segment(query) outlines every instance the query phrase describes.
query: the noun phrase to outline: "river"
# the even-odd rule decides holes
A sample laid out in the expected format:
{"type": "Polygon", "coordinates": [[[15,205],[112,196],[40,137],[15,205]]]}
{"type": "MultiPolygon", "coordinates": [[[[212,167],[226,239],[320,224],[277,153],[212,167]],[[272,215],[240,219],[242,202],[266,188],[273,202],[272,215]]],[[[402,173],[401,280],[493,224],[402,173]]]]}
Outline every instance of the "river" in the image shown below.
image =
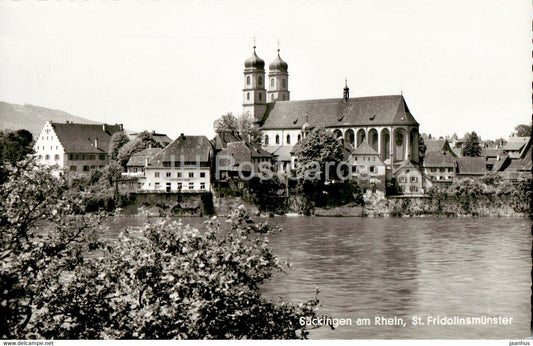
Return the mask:
{"type": "MultiPolygon", "coordinates": [[[[291,301],[302,301],[313,297],[316,287],[320,288],[321,312],[337,319],[351,320],[352,324],[335,328],[324,327],[311,331],[310,339],[399,339],[408,338],[513,339],[530,337],[531,255],[531,220],[524,218],[366,218],[294,217],[265,219],[271,224],[282,227],[284,231],[271,239],[271,245],[283,260],[288,259],[294,270],[278,274],[263,288],[266,295],[291,301]],[[497,324],[462,324],[436,325],[443,317],[455,317],[468,318],[502,317],[497,324]],[[413,325],[413,319],[420,321],[425,325],[413,325]],[[369,325],[357,326],[357,321],[366,325],[369,320],[369,325]],[[376,326],[376,317],[382,322],[376,326]],[[390,319],[383,322],[382,317],[390,319]]],[[[144,219],[134,218],[123,218],[110,229],[114,234],[124,226],[139,224],[144,219]]],[[[200,224],[201,218],[183,218],[184,223],[200,224]]]]}

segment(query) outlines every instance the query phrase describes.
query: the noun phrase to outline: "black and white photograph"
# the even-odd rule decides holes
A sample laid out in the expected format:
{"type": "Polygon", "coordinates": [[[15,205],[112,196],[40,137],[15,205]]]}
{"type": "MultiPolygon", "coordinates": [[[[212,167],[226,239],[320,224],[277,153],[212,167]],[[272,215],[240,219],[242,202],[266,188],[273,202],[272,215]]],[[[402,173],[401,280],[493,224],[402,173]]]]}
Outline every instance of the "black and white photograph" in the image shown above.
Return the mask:
{"type": "Polygon", "coordinates": [[[50,346],[80,340],[134,341],[177,340],[278,340],[414,342],[499,341],[501,345],[529,345],[532,334],[532,223],[533,3],[529,0],[310,0],[158,0],[0,1],[0,335],[3,345],[50,346]]]}

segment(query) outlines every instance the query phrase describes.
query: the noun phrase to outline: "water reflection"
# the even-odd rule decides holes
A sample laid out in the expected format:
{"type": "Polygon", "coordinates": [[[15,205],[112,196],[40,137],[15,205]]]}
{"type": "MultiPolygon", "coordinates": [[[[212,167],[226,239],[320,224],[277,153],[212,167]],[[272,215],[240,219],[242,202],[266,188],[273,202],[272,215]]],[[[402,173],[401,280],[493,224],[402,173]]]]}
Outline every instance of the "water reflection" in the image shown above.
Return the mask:
{"type": "MultiPolygon", "coordinates": [[[[280,256],[292,263],[294,270],[276,275],[273,280],[263,287],[265,294],[291,301],[302,301],[313,297],[317,285],[321,290],[322,312],[338,318],[371,318],[374,323],[374,316],[403,317],[408,324],[405,328],[398,326],[342,326],[333,331],[328,328],[322,328],[312,331],[311,338],[445,338],[510,339],[530,337],[530,288],[531,252],[530,221],[526,219],[495,218],[318,218],[268,218],[269,224],[281,226],[285,231],[271,239],[271,244],[280,256]],[[410,324],[412,316],[456,316],[502,316],[513,317],[513,324],[506,326],[414,326],[410,324]]],[[[126,218],[111,226],[110,235],[114,236],[127,225],[141,224],[145,219],[126,218]]],[[[197,218],[184,218],[182,222],[197,225],[204,220],[197,218]]]]}

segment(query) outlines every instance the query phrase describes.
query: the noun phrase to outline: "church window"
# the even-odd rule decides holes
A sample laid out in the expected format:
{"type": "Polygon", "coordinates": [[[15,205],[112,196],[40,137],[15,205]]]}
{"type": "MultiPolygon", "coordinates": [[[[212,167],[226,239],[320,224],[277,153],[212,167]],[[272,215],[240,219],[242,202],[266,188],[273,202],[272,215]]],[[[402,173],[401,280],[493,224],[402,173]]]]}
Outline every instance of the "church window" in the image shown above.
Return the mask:
{"type": "Polygon", "coordinates": [[[275,79],[273,78],[271,78],[271,79],[270,83],[271,81],[270,86],[273,87],[275,86],[275,79]]]}
{"type": "Polygon", "coordinates": [[[286,80],[284,79],[282,79],[282,87],[285,88],[286,88],[286,80]]]}
{"type": "Polygon", "coordinates": [[[248,76],[247,75],[246,80],[247,85],[250,85],[251,81],[250,76],[248,76]]]}
{"type": "Polygon", "coordinates": [[[284,102],[286,99],[286,95],[282,95],[284,96],[282,98],[284,102]]]}
{"type": "Polygon", "coordinates": [[[277,134],[275,138],[277,138],[275,140],[276,144],[279,144],[280,140],[279,134],[278,136],[277,134]]]}
{"type": "Polygon", "coordinates": [[[260,75],[258,78],[258,84],[261,85],[263,84],[263,79],[260,75]]]}
{"type": "Polygon", "coordinates": [[[286,139],[286,143],[289,144],[291,143],[290,136],[291,135],[287,135],[286,139]]]}
{"type": "Polygon", "coordinates": [[[269,139],[268,135],[265,135],[264,140],[264,144],[267,145],[269,144],[269,139]]]}
{"type": "Polygon", "coordinates": [[[274,99],[274,95],[272,93],[271,95],[271,101],[275,100],[274,99]]]}
{"type": "Polygon", "coordinates": [[[247,100],[250,100],[250,93],[247,93],[247,100]]]}
{"type": "Polygon", "coordinates": [[[301,136],[302,135],[298,134],[297,139],[299,142],[301,140],[301,136]]]}
{"type": "Polygon", "coordinates": [[[259,93],[259,101],[262,101],[262,93],[259,93]]]}

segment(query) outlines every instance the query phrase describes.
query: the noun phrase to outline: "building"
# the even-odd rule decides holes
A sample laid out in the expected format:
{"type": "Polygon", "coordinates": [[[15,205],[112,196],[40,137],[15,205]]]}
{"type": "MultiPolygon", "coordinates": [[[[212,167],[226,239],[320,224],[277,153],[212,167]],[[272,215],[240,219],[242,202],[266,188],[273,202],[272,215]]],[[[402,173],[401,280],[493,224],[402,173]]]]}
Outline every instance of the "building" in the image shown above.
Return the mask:
{"type": "Polygon", "coordinates": [[[439,185],[443,185],[445,186],[450,184],[453,182],[455,169],[455,158],[452,150],[443,152],[433,151],[427,152],[423,160],[424,173],[429,176],[433,183],[439,185]]]}
{"type": "Polygon", "coordinates": [[[408,161],[403,161],[399,166],[393,173],[395,180],[396,193],[400,195],[411,196],[418,196],[422,195],[426,192],[428,188],[432,187],[433,185],[430,178],[426,176],[415,167],[412,163],[408,161]]]}
{"type": "Polygon", "coordinates": [[[115,133],[123,130],[122,124],[109,125],[107,124],[79,124],[70,122],[64,123],[53,122],[49,121],[44,126],[34,146],[35,156],[37,163],[49,166],[54,166],[65,171],[72,172],[88,172],[95,169],[102,168],[109,163],[109,158],[108,153],[111,136],[115,133]]]}
{"type": "Polygon", "coordinates": [[[211,185],[212,169],[214,162],[214,149],[210,141],[204,136],[186,136],[182,133],[179,137],[166,147],[162,149],[150,159],[144,169],[144,182],[140,190],[158,192],[188,192],[199,193],[211,191],[211,185]]]}
{"type": "Polygon", "coordinates": [[[456,168],[455,175],[457,178],[472,177],[481,177],[487,173],[486,164],[486,159],[483,157],[462,157],[460,158],[456,158],[456,168]]]}
{"type": "Polygon", "coordinates": [[[132,140],[138,138],[144,133],[147,133],[153,141],[157,143],[161,148],[163,148],[170,144],[173,141],[165,134],[157,133],[154,131],[147,131],[143,132],[137,133],[132,133],[128,135],[131,141],[132,140]]]}
{"type": "Polygon", "coordinates": [[[449,154],[453,157],[457,156],[450,145],[447,139],[429,139],[424,141],[424,143],[426,147],[426,154],[435,152],[441,154],[449,154]]]}
{"type": "Polygon", "coordinates": [[[512,159],[518,159],[521,157],[521,153],[525,151],[531,144],[531,137],[520,137],[510,136],[508,142],[504,145],[502,149],[504,150],[505,154],[509,156],[512,159]]]}
{"type": "Polygon", "coordinates": [[[265,62],[256,55],[255,46],[252,56],[244,62],[243,112],[252,116],[260,126],[263,133],[263,145],[266,150],[282,158],[285,165],[289,163],[292,148],[304,135],[304,123],[313,126],[322,126],[356,148],[367,142],[378,154],[380,158],[388,168],[397,167],[401,162],[408,160],[418,163],[419,159],[418,147],[419,125],[410,112],[403,95],[378,96],[349,98],[349,89],[346,83],[341,98],[294,101],[290,100],[288,72],[288,64],[281,59],[279,54],[269,66],[268,80],[265,84],[265,62]]]}
{"type": "Polygon", "coordinates": [[[386,168],[384,163],[379,156],[379,155],[368,143],[364,142],[356,149],[352,152],[351,165],[352,178],[356,179],[364,194],[379,194],[379,197],[384,197],[386,186],[386,168]]]}
{"type": "Polygon", "coordinates": [[[141,173],[144,177],[144,170],[147,165],[152,158],[163,149],[161,148],[148,148],[133,154],[132,155],[127,163],[126,168],[126,173],[131,174],[136,174],[141,173]]]}

